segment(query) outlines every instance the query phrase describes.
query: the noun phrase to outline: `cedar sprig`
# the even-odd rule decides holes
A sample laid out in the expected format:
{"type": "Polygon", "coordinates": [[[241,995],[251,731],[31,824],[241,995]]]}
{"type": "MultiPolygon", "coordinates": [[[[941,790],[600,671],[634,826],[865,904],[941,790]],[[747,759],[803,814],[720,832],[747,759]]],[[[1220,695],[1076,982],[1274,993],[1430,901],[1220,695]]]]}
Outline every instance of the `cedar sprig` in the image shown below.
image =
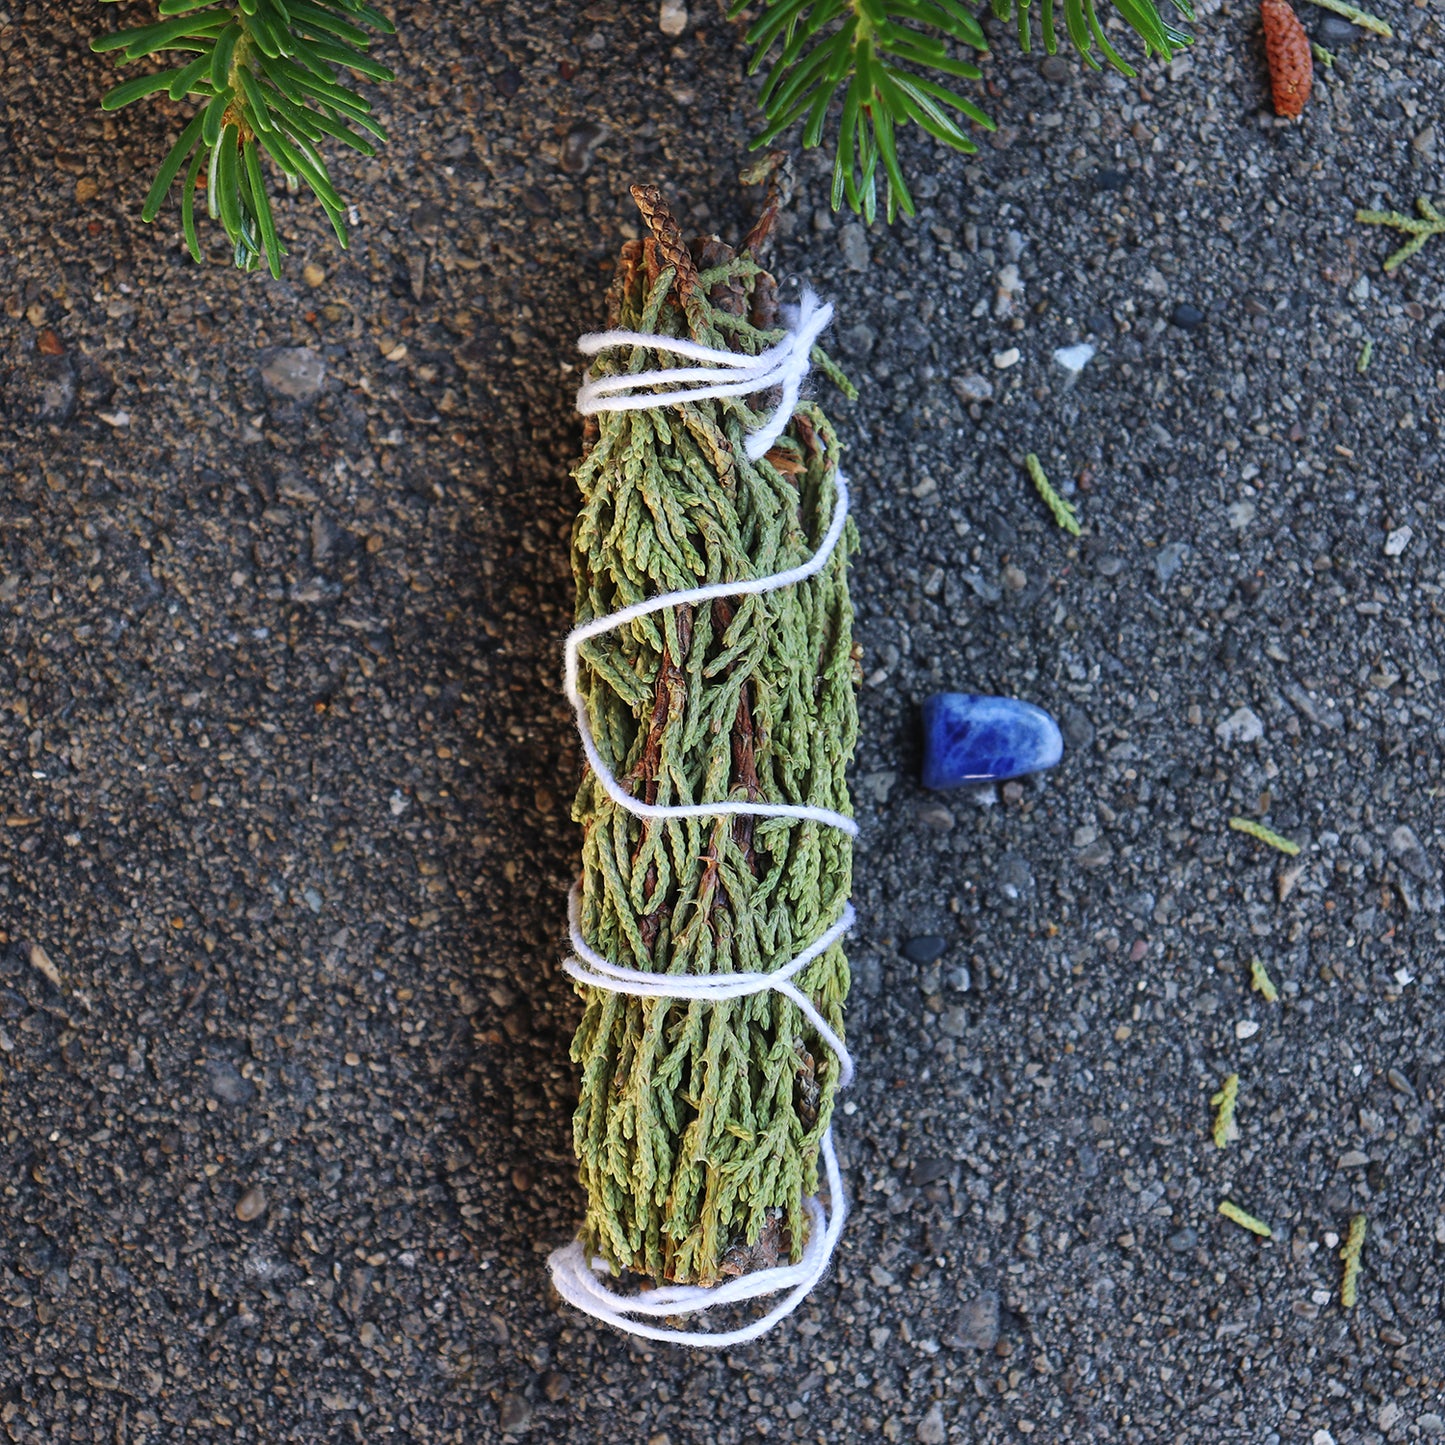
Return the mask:
{"type": "Polygon", "coordinates": [[[1248,835],[1289,856],[1296,856],[1301,852],[1299,844],[1256,821],[1237,816],[1231,818],[1228,825],[1230,829],[1248,835]]]}
{"type": "Polygon", "coordinates": [[[1210,1102],[1217,1111],[1212,1137],[1217,1148],[1224,1149],[1233,1135],[1237,1136],[1235,1117],[1239,1088],[1239,1075],[1233,1072],[1225,1078],[1219,1091],[1211,1097],[1210,1102]]]}
{"type": "Polygon", "coordinates": [[[1279,997],[1278,991],[1262,961],[1255,957],[1250,963],[1251,979],[1251,988],[1262,995],[1266,1002],[1277,1002],[1279,997]]]}
{"type": "Polygon", "coordinates": [[[1421,249],[1432,236],[1445,233],[1445,216],[1425,196],[1416,200],[1419,219],[1393,211],[1356,210],[1356,221],[1365,224],[1389,226],[1408,235],[1410,239],[1384,261],[1383,268],[1387,274],[1391,274],[1421,249]]]}
{"type": "Polygon", "coordinates": [[[1048,507],[1056,522],[1062,529],[1074,536],[1081,536],[1081,528],[1077,518],[1077,508],[1054,489],[1047,476],[1037,455],[1029,452],[1025,458],[1026,467],[1037,491],[1048,507]]]}
{"type": "Polygon", "coordinates": [[[1359,1279],[1362,1267],[1362,1252],[1367,1230],[1367,1218],[1362,1212],[1352,1218],[1347,1238],[1339,1256],[1344,1265],[1340,1293],[1342,1307],[1346,1310],[1353,1309],[1357,1302],[1359,1279]]]}
{"type": "MultiPolygon", "coordinates": [[[[989,45],[978,19],[957,0],[762,0],[762,10],[745,37],[756,48],[749,70],[754,74],[773,58],[760,97],[766,124],[753,145],[764,147],[801,122],[805,149],[822,143],[836,96],[841,96],[831,201],[835,211],[844,203],[871,223],[876,214],[878,182],[884,181],[887,219],[915,211],[898,156],[895,132],[911,122],[955,150],[970,154],[978,148],[958,117],[991,131],[996,126],[986,113],[946,81],[980,81],[982,70],[957,49],[983,56],[989,45]]],[[[1088,65],[1101,69],[1100,55],[1126,77],[1136,73],[1108,41],[1092,0],[1040,0],[1039,31],[1047,54],[1057,52],[1056,7],[1075,50],[1088,65]]],[[[1109,4],[1142,39],[1146,53],[1167,59],[1191,42],[1191,37],[1162,18],[1154,0],[1109,0],[1109,4]]],[[[989,0],[994,17],[1016,25],[1019,47],[1029,53],[1033,44],[1032,0],[989,0]]],[[[1171,0],[1175,9],[1192,21],[1192,0],[1171,0]]],[[[729,15],[739,16],[753,0],[731,0],[729,15]]]]}
{"type": "Polygon", "coordinates": [[[1262,1238],[1269,1239],[1273,1237],[1273,1231],[1267,1223],[1245,1211],[1241,1207],[1229,1200],[1224,1200],[1218,1206],[1219,1213],[1248,1231],[1262,1238]]]}
{"type": "Polygon", "coordinates": [[[101,98],[107,111],[162,92],[177,103],[193,96],[203,103],[165,157],[141,212],[143,221],[153,222],[178,176],[184,174],[181,207],[182,231],[194,260],[203,259],[194,210],[198,179],[205,172],[207,212],[224,227],[237,267],[249,271],[264,263],[277,278],[286,248],[278,236],[262,158],[269,158],[292,191],[304,180],[323,207],[343,249],[347,248],[346,205],[334,184],[320,147],[335,138],[365,155],[376,154],[371,138],[386,141],[385,130],[371,118],[371,104],[343,81],[342,70],[377,81],[393,80],[393,73],[366,55],[372,38],[363,27],[394,34],[390,20],[362,0],[240,0],[236,5],[194,0],[160,0],[157,23],[100,37],[91,42],[93,51],[115,54],[118,67],[176,52],[194,59],[125,81],[101,98]]]}

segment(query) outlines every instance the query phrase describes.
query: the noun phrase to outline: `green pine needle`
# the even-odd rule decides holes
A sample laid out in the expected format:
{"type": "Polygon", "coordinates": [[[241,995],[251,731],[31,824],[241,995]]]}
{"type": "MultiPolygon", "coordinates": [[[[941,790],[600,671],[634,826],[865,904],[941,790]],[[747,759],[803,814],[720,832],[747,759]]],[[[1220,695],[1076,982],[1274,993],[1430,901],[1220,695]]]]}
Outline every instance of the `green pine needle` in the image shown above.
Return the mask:
{"type": "Polygon", "coordinates": [[[1361,210],[1356,211],[1356,221],[1366,224],[1390,226],[1407,234],[1411,237],[1402,247],[1386,259],[1383,268],[1387,274],[1391,274],[1422,248],[1431,236],[1445,233],[1445,215],[1438,211],[1428,198],[1420,197],[1416,204],[1421,218],[1410,217],[1397,212],[1361,210]]]}
{"type": "Polygon", "coordinates": [[[1036,454],[1030,453],[1024,458],[1027,468],[1037,490],[1049,508],[1057,524],[1064,530],[1074,536],[1081,536],[1081,528],[1077,518],[1077,510],[1074,505],[1057,493],[1050,483],[1036,454]]]}
{"type": "Polygon", "coordinates": [[[368,156],[376,153],[368,136],[385,141],[385,131],[370,118],[370,103],[344,83],[342,71],[381,81],[393,79],[392,72],[366,56],[370,30],[393,34],[392,23],[363,0],[242,0],[237,4],[206,4],[204,0],[159,0],[157,23],[94,39],[92,51],[115,54],[118,67],[177,51],[189,58],[175,67],[125,81],[102,97],[102,108],[111,111],[160,92],[177,102],[193,96],[202,104],[165,158],[141,212],[143,221],[152,222],[183,171],[182,228],[188,249],[198,263],[203,257],[195,222],[195,187],[205,175],[208,214],[222,224],[237,267],[249,271],[263,264],[278,278],[286,248],[278,236],[262,156],[280,172],[289,191],[304,180],[322,205],[344,249],[347,243],[342,217],[347,206],[333,184],[320,147],[330,137],[368,156]]]}
{"type": "MultiPolygon", "coordinates": [[[[989,46],[978,19],[957,0],[762,0],[762,11],[746,33],[755,49],[750,74],[772,61],[760,95],[766,123],[753,146],[766,146],[800,123],[804,148],[819,146],[829,129],[836,99],[842,98],[835,121],[837,140],[831,200],[836,211],[844,202],[870,222],[876,217],[878,183],[885,187],[887,219],[916,210],[899,162],[896,134],[910,123],[955,150],[971,154],[977,147],[963,123],[996,129],[986,112],[947,82],[981,80],[980,68],[958,50],[984,55],[989,46]]],[[[1057,52],[1056,4],[1074,48],[1088,65],[1101,69],[1100,55],[1126,77],[1136,73],[1108,42],[1093,0],[1040,0],[1039,33],[1048,55],[1057,52]]],[[[1154,0],[1109,0],[1109,4],[1143,41],[1145,52],[1166,60],[1191,42],[1191,36],[1162,19],[1154,0]]],[[[1033,41],[1032,0],[989,0],[995,18],[1015,22],[1020,49],[1029,53],[1033,41]]],[[[1181,16],[1193,20],[1192,0],[1171,0],[1181,16]]],[[[753,0],[730,0],[729,16],[736,18],[753,0]]]]}

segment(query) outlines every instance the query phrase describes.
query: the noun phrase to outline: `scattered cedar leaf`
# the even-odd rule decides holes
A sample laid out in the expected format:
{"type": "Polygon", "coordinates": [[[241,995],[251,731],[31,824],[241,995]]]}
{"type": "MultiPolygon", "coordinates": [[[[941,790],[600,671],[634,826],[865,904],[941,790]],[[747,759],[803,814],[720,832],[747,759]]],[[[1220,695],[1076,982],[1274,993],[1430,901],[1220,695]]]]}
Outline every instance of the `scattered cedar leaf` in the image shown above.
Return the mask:
{"type": "Polygon", "coordinates": [[[1278,991],[1261,960],[1254,958],[1250,964],[1252,989],[1260,993],[1268,1003],[1278,1001],[1278,991]]]}
{"type": "Polygon", "coordinates": [[[1361,1269],[1361,1256],[1367,1228],[1366,1216],[1361,1213],[1352,1218],[1348,1236],[1339,1256],[1345,1265],[1341,1285],[1341,1305],[1348,1311],[1356,1305],[1358,1294],[1358,1282],[1361,1269]]]}
{"type": "Polygon", "coordinates": [[[1290,856],[1297,856],[1301,850],[1298,844],[1255,821],[1236,816],[1231,818],[1228,825],[1232,830],[1244,833],[1290,856]]]}
{"type": "Polygon", "coordinates": [[[1273,1238],[1271,1226],[1254,1216],[1249,1214],[1231,1201],[1225,1200],[1218,1205],[1219,1213],[1249,1231],[1263,1238],[1273,1238]]]}
{"type": "Polygon", "coordinates": [[[1218,1111],[1213,1132],[1215,1146],[1223,1150],[1229,1141],[1238,1097],[1239,1078],[1237,1073],[1227,1076],[1220,1090],[1212,1096],[1210,1102],[1218,1111]]]}

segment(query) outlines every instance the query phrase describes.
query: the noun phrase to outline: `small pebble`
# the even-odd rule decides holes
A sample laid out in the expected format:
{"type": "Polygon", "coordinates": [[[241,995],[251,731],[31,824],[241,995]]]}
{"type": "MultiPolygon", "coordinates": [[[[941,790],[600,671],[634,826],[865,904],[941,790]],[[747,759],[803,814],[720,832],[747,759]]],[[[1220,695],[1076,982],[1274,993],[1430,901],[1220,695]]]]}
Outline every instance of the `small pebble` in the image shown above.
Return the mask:
{"type": "Polygon", "coordinates": [[[249,1188],[241,1195],[235,1206],[236,1217],[243,1222],[251,1222],[260,1217],[268,1208],[268,1199],[263,1188],[258,1185],[249,1188]]]}
{"type": "Polygon", "coordinates": [[[1059,55],[1051,55],[1044,60],[1040,67],[1040,73],[1044,79],[1054,84],[1061,84],[1069,81],[1073,73],[1072,68],[1067,60],[1059,55]]]}
{"type": "Polygon", "coordinates": [[[504,1434],[518,1434],[528,1429],[531,1424],[533,1412],[531,1404],[523,1395],[509,1392],[503,1396],[499,1409],[499,1425],[504,1434]]]}
{"type": "Polygon", "coordinates": [[[970,374],[966,376],[953,378],[950,384],[960,399],[966,403],[978,403],[991,400],[994,394],[994,385],[984,377],[976,374],[970,374]]]}
{"type": "Polygon", "coordinates": [[[666,36],[677,37],[683,34],[687,27],[689,19],[688,7],[683,0],[661,0],[659,11],[659,28],[666,36]]]}
{"type": "Polygon", "coordinates": [[[273,395],[288,400],[303,402],[311,400],[319,394],[325,384],[326,370],[324,358],[317,352],[305,347],[284,347],[273,349],[266,354],[261,366],[261,380],[266,390],[273,395]]]}
{"type": "Polygon", "coordinates": [[[327,278],[327,274],[322,267],[314,263],[308,263],[303,267],[302,279],[307,286],[314,289],[322,285],[327,278]]]}
{"type": "Polygon", "coordinates": [[[1073,346],[1056,349],[1053,354],[1054,362],[1072,376],[1076,377],[1096,354],[1096,348],[1088,343],[1079,343],[1073,346]]]}
{"type": "Polygon", "coordinates": [[[1319,43],[1327,48],[1340,47],[1355,43],[1367,33],[1342,17],[1331,15],[1320,16],[1317,26],[1316,35],[1319,43]]]}
{"type": "Polygon", "coordinates": [[[989,1290],[963,1303],[943,1341],[949,1348],[982,1351],[992,1350],[999,1342],[1001,1320],[1000,1299],[997,1292],[989,1290]]]}
{"type": "Polygon", "coordinates": [[[839,244],[845,265],[851,270],[858,272],[866,271],[871,263],[871,254],[866,229],[861,223],[851,222],[841,227],[839,233],[839,244]]]}
{"type": "Polygon", "coordinates": [[[1237,1039],[1242,1041],[1250,1038],[1259,1032],[1261,1026],[1256,1020],[1240,1020],[1235,1025],[1234,1031],[1237,1039]]]}
{"type": "Polygon", "coordinates": [[[939,958],[947,948],[947,939],[939,935],[919,935],[905,941],[900,950],[903,956],[913,963],[919,965],[925,965],[939,958]]]}
{"type": "Polygon", "coordinates": [[[1423,883],[1433,882],[1436,872],[1415,831],[1407,825],[1402,824],[1393,829],[1389,841],[1390,855],[1404,871],[1423,883]]]}
{"type": "Polygon", "coordinates": [[[1414,536],[1413,528],[1407,525],[1388,532],[1384,547],[1385,556],[1397,557],[1403,554],[1408,547],[1414,536]]]}
{"type": "Polygon", "coordinates": [[[1076,750],[1089,747],[1095,740],[1096,730],[1088,715],[1079,708],[1070,708],[1064,715],[1062,721],[1062,733],[1069,747],[1076,750]]]}
{"type": "Polygon", "coordinates": [[[920,1422],[917,1431],[917,1438],[921,1445],[945,1445],[947,1438],[947,1428],[940,1403],[935,1401],[929,1408],[920,1422]]]}
{"type": "Polygon", "coordinates": [[[1123,189],[1129,182],[1129,177],[1127,173],[1113,169],[1100,169],[1093,178],[1094,189],[1099,192],[1117,191],[1123,189]]]}
{"type": "Polygon", "coordinates": [[[993,356],[993,365],[1000,370],[1009,369],[1018,363],[1022,357],[1018,348],[1009,348],[993,356]]]}
{"type": "Polygon", "coordinates": [[[1153,567],[1161,583],[1166,584],[1177,574],[1190,549],[1186,543],[1174,542],[1158,549],[1153,558],[1153,567]]]}
{"type": "Polygon", "coordinates": [[[935,832],[948,833],[955,825],[956,819],[951,810],[940,804],[924,804],[918,808],[916,816],[921,824],[935,832]]]}
{"type": "Polygon", "coordinates": [[[1227,745],[1234,743],[1250,743],[1258,740],[1264,736],[1264,723],[1249,707],[1240,707],[1215,728],[1216,736],[1221,743],[1227,745]]]}
{"type": "Polygon", "coordinates": [[[573,127],[568,133],[559,154],[558,166],[566,173],[580,175],[591,169],[594,148],[607,134],[606,127],[592,122],[586,122],[573,127]]]}
{"type": "Polygon", "coordinates": [[[1193,330],[1202,324],[1205,318],[1204,312],[1191,304],[1182,302],[1176,304],[1172,309],[1169,320],[1175,326],[1185,330],[1193,330]]]}
{"type": "Polygon", "coordinates": [[[1198,1240],[1197,1231],[1191,1227],[1186,1227],[1171,1235],[1167,1242],[1171,1251],[1177,1253],[1184,1253],[1194,1248],[1198,1240]]]}

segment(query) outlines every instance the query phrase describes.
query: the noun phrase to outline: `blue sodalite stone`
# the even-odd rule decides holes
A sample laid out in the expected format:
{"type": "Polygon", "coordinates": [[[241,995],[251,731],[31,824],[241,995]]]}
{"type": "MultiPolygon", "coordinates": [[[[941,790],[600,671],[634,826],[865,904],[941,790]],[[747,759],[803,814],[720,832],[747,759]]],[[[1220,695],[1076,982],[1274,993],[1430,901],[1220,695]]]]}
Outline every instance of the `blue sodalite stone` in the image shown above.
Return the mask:
{"type": "Polygon", "coordinates": [[[1051,768],[1061,760],[1064,739],[1054,719],[1040,708],[1020,700],[967,694],[939,693],[930,697],[923,703],[924,755],[922,782],[926,788],[942,790],[972,783],[999,781],[1051,768]]]}

